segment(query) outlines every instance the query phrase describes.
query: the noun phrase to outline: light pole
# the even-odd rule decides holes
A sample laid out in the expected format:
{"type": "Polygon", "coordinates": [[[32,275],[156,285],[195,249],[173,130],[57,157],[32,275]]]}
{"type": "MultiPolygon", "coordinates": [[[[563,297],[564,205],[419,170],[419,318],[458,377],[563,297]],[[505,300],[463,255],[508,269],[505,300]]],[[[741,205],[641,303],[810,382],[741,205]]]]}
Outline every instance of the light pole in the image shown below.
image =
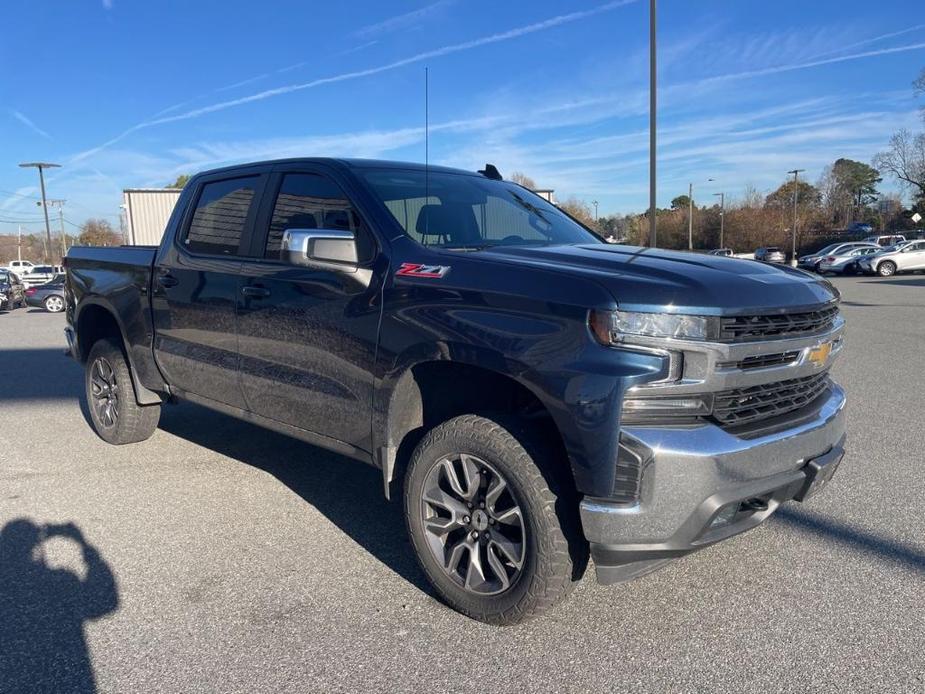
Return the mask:
{"type": "Polygon", "coordinates": [[[18,164],[22,168],[37,168],[39,172],[41,192],[46,234],[45,255],[44,259],[47,264],[49,260],[48,254],[51,243],[50,224],[47,209],[43,170],[47,168],[57,168],[61,165],[45,162],[27,162],[18,164]]]}
{"type": "Polygon", "coordinates": [[[649,246],[654,249],[657,244],[656,186],[656,116],[657,102],[656,22],[656,0],[650,0],[650,38],[650,76],[649,133],[650,137],[649,150],[649,246]]]}
{"type": "MultiPolygon", "coordinates": [[[[693,209],[693,184],[692,181],[689,185],[689,196],[688,194],[689,202],[688,228],[689,234],[689,251],[693,251],[692,242],[692,231],[693,209]]],[[[710,182],[714,181],[713,177],[706,180],[710,182]]]]}
{"type": "Polygon", "coordinates": [[[598,220],[598,201],[594,200],[592,203],[594,207],[594,217],[596,223],[598,220]]]}
{"type": "Polygon", "coordinates": [[[796,251],[797,213],[798,193],[798,179],[799,173],[804,172],[804,169],[795,169],[787,172],[794,176],[793,210],[792,241],[792,246],[791,265],[795,268],[797,264],[796,251]]]}
{"type": "Polygon", "coordinates": [[[724,243],[724,191],[719,193],[715,193],[712,195],[720,197],[720,222],[721,220],[720,235],[719,248],[725,248],[724,243]]]}

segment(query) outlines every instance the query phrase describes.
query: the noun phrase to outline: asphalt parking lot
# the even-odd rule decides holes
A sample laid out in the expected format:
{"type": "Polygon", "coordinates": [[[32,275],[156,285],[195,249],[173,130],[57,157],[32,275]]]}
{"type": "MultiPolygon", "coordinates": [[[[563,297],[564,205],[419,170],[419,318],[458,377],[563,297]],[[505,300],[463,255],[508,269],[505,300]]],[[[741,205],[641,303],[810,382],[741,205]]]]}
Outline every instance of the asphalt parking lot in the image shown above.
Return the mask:
{"type": "Polygon", "coordinates": [[[544,619],[502,630],[470,621],[436,603],[412,558],[397,505],[382,499],[380,476],[371,468],[189,404],[165,407],[157,434],[145,443],[113,448],[94,436],[81,411],[82,372],[63,352],[64,317],[28,309],[0,315],[0,690],[18,690],[25,682],[42,691],[81,691],[95,684],[103,691],[606,691],[862,691],[925,692],[925,404],[925,275],[836,279],[848,324],[848,343],[834,374],[850,393],[848,454],[831,486],[807,505],[789,504],[765,526],[629,584],[602,588],[588,575],[570,599],[544,619]],[[54,537],[37,546],[34,526],[67,523],[78,528],[64,531],[96,549],[82,553],[76,540],[54,537]],[[16,570],[30,552],[58,571],[16,570]]]}

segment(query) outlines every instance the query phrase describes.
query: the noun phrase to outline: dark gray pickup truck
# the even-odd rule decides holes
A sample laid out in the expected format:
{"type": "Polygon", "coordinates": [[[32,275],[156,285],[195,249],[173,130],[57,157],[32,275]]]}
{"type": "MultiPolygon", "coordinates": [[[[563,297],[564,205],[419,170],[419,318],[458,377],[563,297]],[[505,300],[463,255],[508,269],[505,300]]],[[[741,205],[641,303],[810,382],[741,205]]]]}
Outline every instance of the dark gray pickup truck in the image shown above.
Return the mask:
{"type": "Polygon", "coordinates": [[[393,162],[305,159],[252,164],[202,173],[189,181],[158,248],[71,248],[66,259],[67,335],[72,355],[86,366],[86,396],[94,427],[102,438],[116,445],[143,441],[155,431],[162,403],[184,398],[379,467],[386,496],[401,491],[412,548],[436,591],[450,606],[478,620],[505,625],[541,613],[566,595],[592,557],[600,582],[625,581],[760,524],[787,500],[804,500],[828,481],[843,455],[845,395],[828,375],[844,333],[836,292],[826,280],[790,268],[729,258],[607,245],[562,211],[488,167],[479,173],[393,162]]]}

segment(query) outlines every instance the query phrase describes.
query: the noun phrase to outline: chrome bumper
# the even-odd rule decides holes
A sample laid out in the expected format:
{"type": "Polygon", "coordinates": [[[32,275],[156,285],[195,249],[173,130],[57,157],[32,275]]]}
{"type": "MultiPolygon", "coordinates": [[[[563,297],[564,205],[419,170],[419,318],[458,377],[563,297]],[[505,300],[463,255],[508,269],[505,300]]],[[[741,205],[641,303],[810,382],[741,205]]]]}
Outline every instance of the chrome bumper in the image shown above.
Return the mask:
{"type": "Polygon", "coordinates": [[[668,561],[749,529],[766,520],[781,504],[797,495],[806,479],[805,465],[811,460],[840,449],[845,436],[845,393],[833,382],[826,398],[812,416],[789,428],[753,438],[740,438],[711,423],[688,426],[625,426],[621,433],[639,450],[645,451],[648,460],[643,470],[640,501],[630,506],[586,497],[579,506],[585,537],[590,543],[600,583],[613,583],[643,575],[668,561]],[[718,527],[713,523],[719,510],[735,501],[762,500],[766,507],[738,517],[727,525],[718,527]]]}

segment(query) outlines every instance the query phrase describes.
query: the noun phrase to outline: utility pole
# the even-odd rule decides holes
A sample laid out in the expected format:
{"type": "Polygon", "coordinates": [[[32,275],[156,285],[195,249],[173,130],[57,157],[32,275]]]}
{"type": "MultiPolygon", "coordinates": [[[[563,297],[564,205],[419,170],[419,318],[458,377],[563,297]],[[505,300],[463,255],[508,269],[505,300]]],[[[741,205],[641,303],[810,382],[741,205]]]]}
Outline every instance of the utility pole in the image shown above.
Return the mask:
{"type": "Polygon", "coordinates": [[[597,200],[593,200],[592,203],[594,207],[594,217],[596,223],[598,220],[598,204],[599,204],[597,200]]]}
{"type": "Polygon", "coordinates": [[[649,246],[654,249],[657,245],[656,184],[656,150],[657,140],[656,136],[657,88],[656,33],[656,0],[650,0],[649,14],[650,24],[650,76],[649,133],[650,137],[649,150],[649,246]]]}
{"type": "MultiPolygon", "coordinates": [[[[67,250],[66,234],[64,225],[63,210],[66,200],[58,199],[47,200],[47,205],[58,209],[59,217],[59,223],[61,235],[62,255],[62,259],[66,256],[67,250]]],[[[41,205],[41,203],[36,203],[37,205],[41,205]]]]}
{"type": "MultiPolygon", "coordinates": [[[[689,202],[688,228],[689,234],[689,251],[693,251],[692,240],[692,232],[693,210],[693,184],[692,181],[689,185],[689,196],[688,194],[689,202]]],[[[711,183],[714,178],[710,178],[706,180],[711,183]]]]}
{"type": "Polygon", "coordinates": [[[51,246],[50,224],[47,209],[44,176],[43,171],[47,168],[57,168],[61,165],[44,162],[25,162],[18,165],[23,168],[37,168],[39,172],[42,201],[42,205],[44,214],[46,235],[45,250],[45,263],[49,261],[48,253],[51,246]]]}
{"type": "Polygon", "coordinates": [[[21,253],[22,237],[22,230],[21,225],[18,225],[18,233],[17,254],[17,258],[20,262],[22,259],[21,253]]]}
{"type": "Polygon", "coordinates": [[[712,195],[720,197],[720,222],[721,220],[720,235],[719,248],[725,248],[724,243],[724,191],[719,193],[715,193],[712,195]]]}
{"type": "Polygon", "coordinates": [[[797,265],[796,250],[797,215],[798,191],[799,173],[804,172],[804,169],[795,169],[787,172],[794,176],[793,210],[792,241],[792,246],[791,265],[795,267],[797,265]]]}

